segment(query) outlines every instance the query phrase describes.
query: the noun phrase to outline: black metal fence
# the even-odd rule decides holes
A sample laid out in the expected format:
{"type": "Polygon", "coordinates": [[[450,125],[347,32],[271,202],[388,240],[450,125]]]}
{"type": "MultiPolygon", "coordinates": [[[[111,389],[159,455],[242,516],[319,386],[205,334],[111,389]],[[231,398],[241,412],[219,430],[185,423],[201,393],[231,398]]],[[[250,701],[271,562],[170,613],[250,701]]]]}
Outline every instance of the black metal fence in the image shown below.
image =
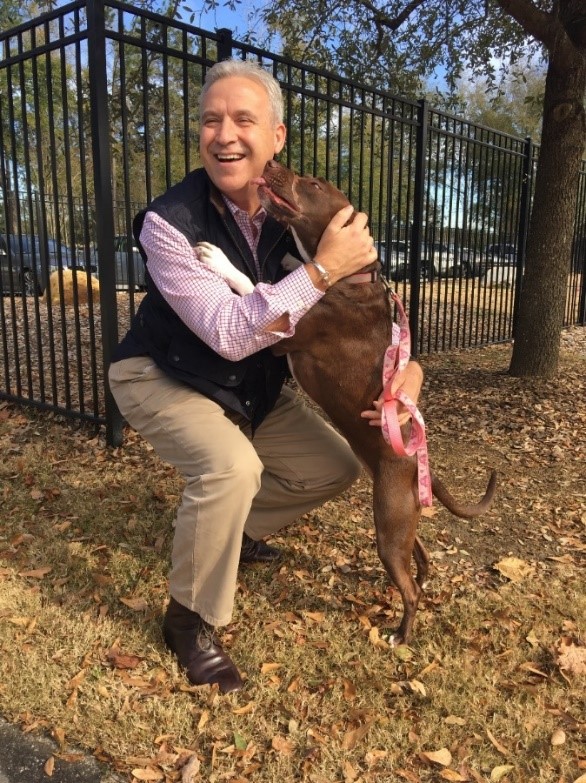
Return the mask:
{"type": "MultiPolygon", "coordinates": [[[[408,304],[416,353],[482,345],[510,339],[521,288],[526,232],[538,151],[529,139],[519,139],[434,109],[424,101],[411,101],[370,86],[358,84],[232,40],[230,30],[209,32],[111,0],[80,0],[0,34],[0,259],[2,265],[0,396],[106,425],[109,442],[119,440],[121,421],[105,382],[105,370],[120,334],[125,331],[140,296],[141,271],[130,233],[133,213],[198,164],[198,96],[208,67],[227,56],[258,59],[279,79],[285,96],[288,136],[281,160],[299,171],[328,177],[346,192],[356,207],[369,213],[385,268],[408,304]],[[72,305],[63,294],[68,269],[72,269],[72,305]],[[99,277],[99,295],[85,292],[94,277],[99,277]]],[[[566,324],[586,322],[586,169],[582,171],[572,264],[568,271],[566,324]]]]}

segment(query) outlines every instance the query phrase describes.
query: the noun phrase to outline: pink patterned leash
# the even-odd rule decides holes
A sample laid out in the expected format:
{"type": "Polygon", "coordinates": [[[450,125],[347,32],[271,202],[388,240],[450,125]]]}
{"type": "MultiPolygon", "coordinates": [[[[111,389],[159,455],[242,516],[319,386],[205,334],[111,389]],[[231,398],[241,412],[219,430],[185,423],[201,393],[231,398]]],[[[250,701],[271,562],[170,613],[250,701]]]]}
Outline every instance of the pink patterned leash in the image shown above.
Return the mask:
{"type": "Polygon", "coordinates": [[[424,420],[418,409],[411,399],[400,389],[391,393],[392,382],[397,372],[403,370],[409,362],[411,342],[408,319],[399,296],[389,287],[390,298],[395,302],[399,315],[399,324],[393,324],[392,344],[386,349],[383,366],[383,403],[381,415],[382,432],[385,439],[399,456],[408,456],[417,455],[419,500],[422,506],[432,506],[433,498],[424,420]],[[400,401],[412,416],[410,436],[407,445],[404,444],[396,410],[400,401]]]}

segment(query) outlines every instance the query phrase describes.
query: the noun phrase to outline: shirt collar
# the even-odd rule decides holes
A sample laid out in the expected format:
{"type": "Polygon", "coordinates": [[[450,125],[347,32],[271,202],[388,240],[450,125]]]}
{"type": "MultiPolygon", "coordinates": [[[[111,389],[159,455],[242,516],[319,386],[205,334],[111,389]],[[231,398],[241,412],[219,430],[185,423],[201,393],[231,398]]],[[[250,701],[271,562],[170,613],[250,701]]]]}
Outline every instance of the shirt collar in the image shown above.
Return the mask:
{"type": "Polygon", "coordinates": [[[222,197],[224,201],[234,218],[238,220],[238,222],[247,221],[254,223],[259,228],[261,228],[267,216],[265,208],[261,206],[257,212],[251,217],[246,210],[242,209],[237,205],[228,197],[222,193],[222,197]]]}

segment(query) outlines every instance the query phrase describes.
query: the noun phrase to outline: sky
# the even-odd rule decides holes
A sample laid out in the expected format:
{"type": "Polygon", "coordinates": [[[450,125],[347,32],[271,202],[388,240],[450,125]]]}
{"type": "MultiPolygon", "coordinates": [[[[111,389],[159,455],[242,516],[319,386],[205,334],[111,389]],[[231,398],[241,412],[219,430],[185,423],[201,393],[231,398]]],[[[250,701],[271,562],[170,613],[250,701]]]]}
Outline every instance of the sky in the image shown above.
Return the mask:
{"type": "Polygon", "coordinates": [[[224,4],[220,3],[214,11],[210,11],[206,13],[196,13],[194,21],[195,25],[203,29],[211,31],[224,27],[233,30],[234,38],[239,39],[238,33],[242,34],[246,31],[247,25],[247,18],[252,12],[258,8],[259,3],[249,0],[241,0],[235,11],[226,8],[224,4]]]}

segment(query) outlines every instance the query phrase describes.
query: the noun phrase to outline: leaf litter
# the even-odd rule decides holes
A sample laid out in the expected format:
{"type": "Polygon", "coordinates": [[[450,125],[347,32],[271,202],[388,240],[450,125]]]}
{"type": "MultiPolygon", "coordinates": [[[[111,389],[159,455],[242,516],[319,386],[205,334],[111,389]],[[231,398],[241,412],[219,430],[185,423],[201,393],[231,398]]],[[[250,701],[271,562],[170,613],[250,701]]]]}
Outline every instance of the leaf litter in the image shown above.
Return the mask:
{"type": "Polygon", "coordinates": [[[401,602],[377,557],[371,521],[371,484],[362,478],[351,490],[308,515],[288,533],[274,537],[286,556],[278,567],[244,569],[239,578],[234,623],[221,631],[222,640],[242,669],[247,683],[243,693],[221,698],[216,689],[191,687],[161,643],[160,622],[167,597],[166,582],[174,513],[182,483],[137,435],[128,430],[123,448],[105,448],[103,435],[0,403],[1,486],[4,516],[0,539],[0,709],[26,731],[48,731],[60,741],[54,758],[78,759],[70,747],[81,745],[127,780],[208,781],[367,783],[381,780],[569,783],[586,778],[584,678],[586,613],[583,582],[586,535],[586,343],[583,328],[564,332],[560,377],[547,383],[509,378],[505,372],[510,352],[506,346],[422,357],[426,378],[422,407],[428,426],[432,466],[459,498],[472,499],[481,494],[490,467],[501,474],[497,499],[487,517],[467,522],[454,519],[438,505],[422,517],[420,533],[432,556],[432,569],[410,645],[393,648],[385,640],[398,622],[401,602]]]}

